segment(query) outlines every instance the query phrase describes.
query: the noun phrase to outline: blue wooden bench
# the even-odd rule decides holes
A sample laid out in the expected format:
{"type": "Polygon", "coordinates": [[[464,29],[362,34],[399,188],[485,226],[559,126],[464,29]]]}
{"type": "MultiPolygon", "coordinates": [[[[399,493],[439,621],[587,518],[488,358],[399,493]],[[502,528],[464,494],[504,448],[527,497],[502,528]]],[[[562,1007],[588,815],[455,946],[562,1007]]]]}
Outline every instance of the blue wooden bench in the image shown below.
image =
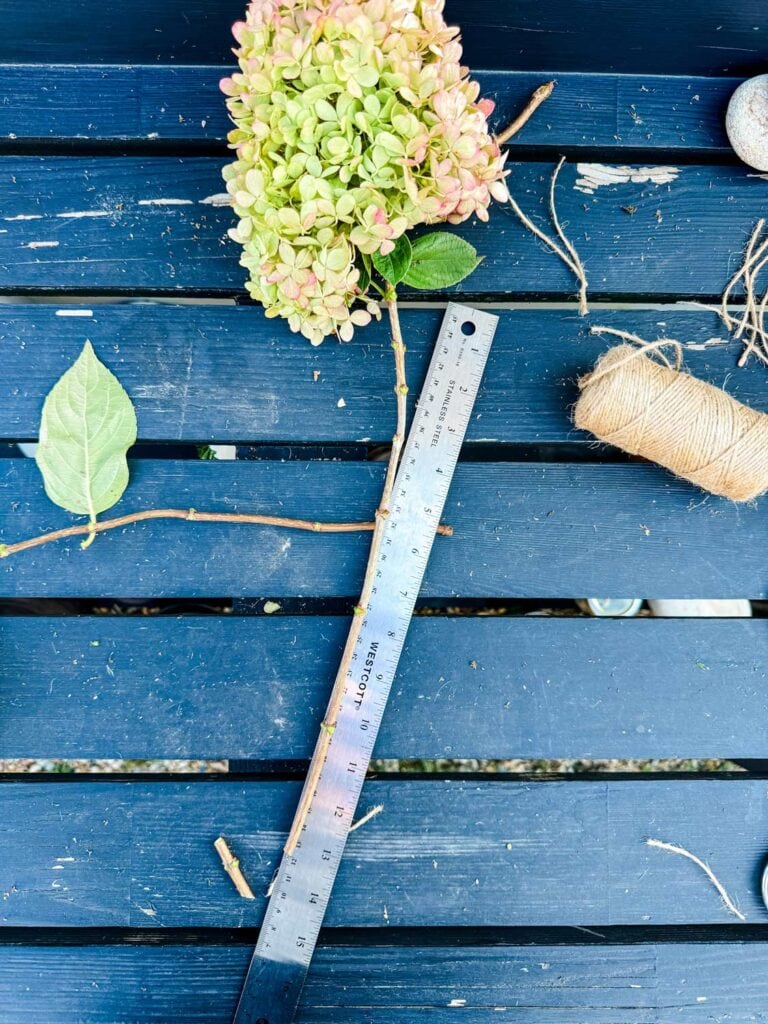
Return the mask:
{"type": "MultiPolygon", "coordinates": [[[[627,0],[454,0],[448,13],[463,24],[467,55],[504,123],[543,79],[557,77],[556,92],[513,143],[511,190],[529,211],[543,211],[551,166],[565,152],[558,204],[587,267],[593,302],[630,304],[577,318],[568,272],[500,208],[489,225],[460,229],[487,259],[457,294],[470,301],[515,301],[502,318],[445,516],[456,535],[438,539],[421,594],[426,607],[507,606],[512,615],[416,617],[377,749],[380,758],[760,758],[766,755],[766,620],[527,618],[523,613],[557,599],[599,595],[766,598],[765,506],[741,508],[704,496],[656,468],[598,452],[568,422],[576,381],[605,346],[587,330],[595,322],[692,341],[687,366],[756,407],[768,409],[764,370],[734,370],[734,349],[703,344],[721,333],[711,313],[674,303],[718,296],[747,233],[766,208],[766,186],[734,161],[722,131],[723,107],[740,76],[762,69],[767,30],[760,0],[632,3],[627,0]],[[675,166],[674,181],[585,188],[582,164],[675,166]]],[[[360,582],[368,537],[288,535],[278,530],[155,522],[101,538],[88,550],[53,544],[0,564],[0,710],[0,758],[230,758],[242,768],[225,776],[4,776],[0,782],[0,1016],[1,1024],[224,1024],[230,1020],[360,582]],[[238,897],[212,846],[220,833],[231,841],[258,899],[238,897]],[[173,610],[175,614],[104,616],[92,610],[119,597],[173,610]],[[184,614],[235,599],[235,614],[184,614]],[[264,598],[282,607],[264,616],[264,598]]],[[[0,0],[0,290],[13,301],[0,305],[0,442],[35,439],[43,396],[89,337],[137,404],[141,447],[124,505],[215,507],[334,519],[366,519],[376,504],[383,468],[366,454],[390,438],[393,417],[387,329],[371,326],[352,345],[311,348],[253,307],[213,301],[243,295],[236,247],[224,239],[232,214],[219,203],[227,117],[217,86],[243,0],[137,0],[126,7],[87,0],[45,6],[0,0]],[[252,460],[210,463],[177,456],[205,441],[252,446],[252,460]]],[[[377,776],[363,799],[385,810],[351,837],[302,1005],[301,1024],[493,1022],[586,1024],[765,1020],[768,935],[757,879],[768,844],[766,779],[747,773],[546,778],[460,774],[377,776]],[[649,835],[682,845],[709,861],[748,918],[739,925],[695,865],[645,846],[649,835]]],[[[13,541],[63,524],[67,518],[45,498],[32,460],[0,458],[0,538],[13,541]]],[[[404,312],[412,395],[418,392],[441,315],[438,308],[404,312]]]]}

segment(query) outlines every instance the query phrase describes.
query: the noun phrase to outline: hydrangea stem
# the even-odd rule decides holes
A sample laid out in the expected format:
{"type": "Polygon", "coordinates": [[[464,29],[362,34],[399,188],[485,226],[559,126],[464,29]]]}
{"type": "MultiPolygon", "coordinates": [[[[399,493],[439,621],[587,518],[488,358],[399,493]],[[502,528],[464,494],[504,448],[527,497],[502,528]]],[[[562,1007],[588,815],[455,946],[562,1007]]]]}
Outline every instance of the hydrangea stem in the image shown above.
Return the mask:
{"type": "MultiPolygon", "coordinates": [[[[0,544],[0,559],[5,557],[71,537],[86,536],[89,542],[97,534],[147,520],[172,519],[193,522],[263,525],[321,533],[341,533],[374,530],[375,522],[324,522],[266,515],[241,513],[207,512],[191,509],[178,509],[168,508],[143,510],[107,520],[100,520],[93,524],[79,524],[53,531],[13,544],[0,544]]],[[[446,532],[449,527],[441,527],[441,531],[446,532]]]]}
{"type": "Polygon", "coordinates": [[[363,620],[372,591],[381,543],[405,436],[407,413],[407,387],[405,365],[405,353],[394,288],[388,287],[384,296],[390,322],[395,364],[397,417],[382,495],[376,514],[372,540],[362,589],[349,632],[295,817],[284,849],[287,855],[293,853],[305,822],[326,760],[341,708],[351,662],[360,634],[363,620]]]}

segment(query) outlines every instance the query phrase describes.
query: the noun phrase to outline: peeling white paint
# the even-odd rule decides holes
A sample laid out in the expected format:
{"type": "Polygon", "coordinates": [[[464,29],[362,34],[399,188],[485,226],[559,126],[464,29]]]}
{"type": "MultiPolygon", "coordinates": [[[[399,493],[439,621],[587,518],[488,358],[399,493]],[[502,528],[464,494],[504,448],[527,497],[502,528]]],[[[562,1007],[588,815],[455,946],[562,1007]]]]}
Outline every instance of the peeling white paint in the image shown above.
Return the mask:
{"type": "Polygon", "coordinates": [[[729,344],[727,339],[716,337],[712,337],[700,343],[688,343],[684,346],[686,350],[699,351],[705,350],[710,348],[729,344]]]}
{"type": "Polygon", "coordinates": [[[94,315],[92,310],[88,309],[72,309],[62,308],[55,311],[55,316],[68,317],[91,317],[94,315]]]}
{"type": "Polygon", "coordinates": [[[193,205],[193,201],[186,199],[164,198],[156,198],[154,199],[149,199],[139,200],[138,205],[141,206],[166,206],[189,205],[193,205]]]}
{"type": "Polygon", "coordinates": [[[42,215],[25,215],[22,214],[9,217],[4,217],[3,220],[7,222],[24,221],[29,221],[33,220],[42,219],[42,215]]]}
{"type": "Polygon", "coordinates": [[[116,215],[112,211],[102,210],[96,211],[67,211],[58,213],[54,216],[58,218],[74,219],[108,217],[116,215]]]}
{"type": "Polygon", "coordinates": [[[449,1008],[456,1007],[466,1007],[466,999],[452,999],[447,1005],[449,1008]]]}
{"type": "Polygon", "coordinates": [[[595,190],[603,186],[627,184],[643,184],[650,183],[658,185],[667,184],[675,180],[680,173],[680,168],[669,166],[646,167],[612,166],[600,164],[577,163],[577,171],[581,176],[575,180],[574,189],[587,194],[593,194],[595,190]]]}
{"type": "Polygon", "coordinates": [[[756,178],[766,180],[768,180],[768,174],[764,173],[758,173],[754,174],[747,174],[747,178],[756,178]]]}
{"type": "Polygon", "coordinates": [[[226,207],[231,205],[231,196],[226,192],[213,194],[199,201],[202,205],[210,205],[216,207],[226,207]]]}
{"type": "Polygon", "coordinates": [[[41,240],[39,241],[34,241],[27,243],[22,243],[22,248],[34,249],[49,248],[54,248],[60,245],[60,241],[53,241],[41,240]]]}

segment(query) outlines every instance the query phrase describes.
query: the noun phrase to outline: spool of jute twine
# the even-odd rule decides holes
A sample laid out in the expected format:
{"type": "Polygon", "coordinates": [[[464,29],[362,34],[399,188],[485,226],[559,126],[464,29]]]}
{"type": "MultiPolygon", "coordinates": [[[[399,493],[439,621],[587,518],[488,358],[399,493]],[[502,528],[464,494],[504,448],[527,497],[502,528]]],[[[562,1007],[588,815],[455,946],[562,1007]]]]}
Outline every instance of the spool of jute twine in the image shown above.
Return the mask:
{"type": "Polygon", "coordinates": [[[649,343],[635,336],[603,327],[593,332],[614,334],[636,344],[618,344],[600,357],[593,371],[579,381],[580,395],[574,411],[574,424],[608,443],[662,465],[680,477],[712,493],[738,501],[748,501],[768,490],[768,415],[745,406],[725,392],[681,370],[682,346],[677,342],[664,339],[649,343]],[[673,365],[662,351],[671,346],[677,355],[673,365]]]}

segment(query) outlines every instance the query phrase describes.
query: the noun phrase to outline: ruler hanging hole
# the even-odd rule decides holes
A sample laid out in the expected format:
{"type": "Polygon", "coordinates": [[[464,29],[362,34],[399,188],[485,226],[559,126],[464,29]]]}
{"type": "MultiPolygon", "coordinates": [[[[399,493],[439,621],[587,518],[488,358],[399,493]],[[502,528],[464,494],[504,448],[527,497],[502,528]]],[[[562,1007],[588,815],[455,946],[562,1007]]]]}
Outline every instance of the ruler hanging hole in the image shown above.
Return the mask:
{"type": "Polygon", "coordinates": [[[468,320],[461,324],[461,329],[462,333],[465,337],[469,337],[473,335],[476,331],[476,326],[474,322],[468,320]]]}

